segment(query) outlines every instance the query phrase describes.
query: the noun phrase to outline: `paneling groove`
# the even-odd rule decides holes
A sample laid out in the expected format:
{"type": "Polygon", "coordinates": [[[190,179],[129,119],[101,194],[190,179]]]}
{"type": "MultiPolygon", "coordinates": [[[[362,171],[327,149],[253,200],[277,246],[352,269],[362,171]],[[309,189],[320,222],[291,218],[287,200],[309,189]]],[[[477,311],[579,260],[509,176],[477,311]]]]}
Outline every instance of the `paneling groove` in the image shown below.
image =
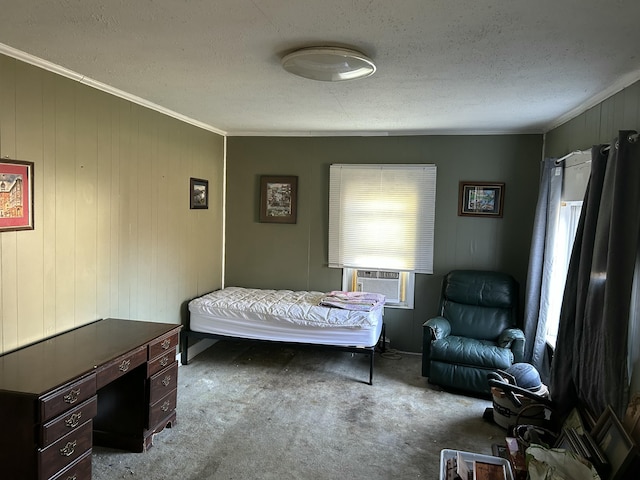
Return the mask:
{"type": "MultiPolygon", "coordinates": [[[[20,342],[32,342],[41,337],[44,328],[43,306],[41,302],[33,302],[32,299],[42,297],[43,293],[43,230],[39,228],[24,235],[17,233],[17,279],[17,310],[18,320],[17,333],[20,342]],[[34,320],[29,322],[20,322],[21,317],[34,320]]],[[[43,155],[43,101],[42,77],[40,69],[21,63],[16,63],[16,158],[41,163],[43,155]]],[[[41,192],[43,184],[41,176],[34,175],[34,192],[41,192]]],[[[41,204],[36,204],[34,210],[34,219],[41,218],[43,209],[41,204]]]]}
{"type": "MultiPolygon", "coordinates": [[[[0,306],[2,310],[0,318],[2,322],[2,341],[6,348],[15,348],[18,344],[18,324],[17,319],[18,315],[17,292],[17,232],[7,232],[0,235],[0,281],[2,281],[2,288],[0,292],[0,306]]],[[[16,67],[17,61],[0,55],[0,158],[16,158],[16,67]]]]}

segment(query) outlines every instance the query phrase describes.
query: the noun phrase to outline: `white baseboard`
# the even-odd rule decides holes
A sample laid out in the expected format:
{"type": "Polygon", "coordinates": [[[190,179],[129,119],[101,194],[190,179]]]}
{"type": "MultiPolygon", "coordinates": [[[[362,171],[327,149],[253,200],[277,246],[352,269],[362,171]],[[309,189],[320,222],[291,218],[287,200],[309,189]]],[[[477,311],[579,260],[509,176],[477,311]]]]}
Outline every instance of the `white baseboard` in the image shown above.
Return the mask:
{"type": "MultiPolygon", "coordinates": [[[[189,362],[196,356],[217,342],[219,340],[211,339],[203,339],[188,347],[187,358],[189,362]]],[[[177,353],[177,358],[180,365],[182,365],[181,360],[181,353],[177,353]]]]}

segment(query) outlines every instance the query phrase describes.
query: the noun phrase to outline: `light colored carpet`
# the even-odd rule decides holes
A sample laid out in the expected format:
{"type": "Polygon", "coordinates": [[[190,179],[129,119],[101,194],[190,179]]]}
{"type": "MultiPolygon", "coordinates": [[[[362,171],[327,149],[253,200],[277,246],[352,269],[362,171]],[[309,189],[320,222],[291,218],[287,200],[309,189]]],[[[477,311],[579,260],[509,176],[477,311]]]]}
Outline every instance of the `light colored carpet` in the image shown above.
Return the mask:
{"type": "Polygon", "coordinates": [[[373,386],[368,386],[368,360],[366,356],[328,350],[290,347],[269,344],[225,341],[217,343],[179,369],[177,424],[157,435],[149,452],[134,454],[96,447],[93,456],[93,480],[138,479],[158,480],[171,479],[197,480],[246,479],[439,479],[439,453],[444,448],[491,454],[491,444],[504,441],[505,431],[481,418],[490,401],[441,391],[420,376],[420,355],[402,354],[387,358],[376,354],[373,386]]]}

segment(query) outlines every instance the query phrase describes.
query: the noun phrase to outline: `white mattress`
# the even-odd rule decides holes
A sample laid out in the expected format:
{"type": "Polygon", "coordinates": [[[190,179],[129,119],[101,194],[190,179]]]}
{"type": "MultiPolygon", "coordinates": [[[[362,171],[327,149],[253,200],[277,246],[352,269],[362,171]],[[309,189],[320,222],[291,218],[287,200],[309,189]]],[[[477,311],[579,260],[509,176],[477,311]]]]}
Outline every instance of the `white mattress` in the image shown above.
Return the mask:
{"type": "Polygon", "coordinates": [[[216,291],[193,300],[189,303],[190,319],[190,331],[254,339],[330,345],[371,347],[376,344],[381,332],[383,311],[382,307],[369,311],[357,311],[325,307],[318,304],[324,293],[320,292],[298,292],[287,290],[248,289],[237,287],[231,287],[216,291]]]}

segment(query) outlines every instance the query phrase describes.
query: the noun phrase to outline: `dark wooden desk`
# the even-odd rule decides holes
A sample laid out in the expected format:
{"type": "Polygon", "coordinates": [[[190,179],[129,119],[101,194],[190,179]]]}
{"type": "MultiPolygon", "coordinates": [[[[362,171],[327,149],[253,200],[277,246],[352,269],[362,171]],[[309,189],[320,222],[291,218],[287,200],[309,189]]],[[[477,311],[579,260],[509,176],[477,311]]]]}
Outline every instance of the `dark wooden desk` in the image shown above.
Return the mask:
{"type": "Polygon", "coordinates": [[[83,480],[91,478],[91,449],[93,444],[139,452],[151,447],[154,434],[175,423],[177,392],[177,370],[176,351],[181,325],[114,319],[103,319],[0,356],[0,410],[2,429],[0,435],[0,477],[24,480],[83,480]]]}

